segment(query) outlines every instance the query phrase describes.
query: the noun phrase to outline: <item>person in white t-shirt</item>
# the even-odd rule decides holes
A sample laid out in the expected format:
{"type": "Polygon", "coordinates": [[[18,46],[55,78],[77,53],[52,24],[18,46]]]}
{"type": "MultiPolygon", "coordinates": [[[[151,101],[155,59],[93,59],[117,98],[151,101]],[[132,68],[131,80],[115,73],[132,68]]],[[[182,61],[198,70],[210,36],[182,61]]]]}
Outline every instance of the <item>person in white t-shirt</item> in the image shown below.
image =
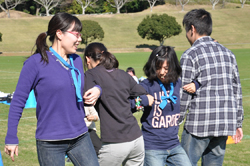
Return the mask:
{"type": "Polygon", "coordinates": [[[130,67],[128,67],[126,71],[128,74],[132,76],[137,83],[138,85],[139,83],[139,81],[136,75],[135,74],[134,68],[130,67]]]}

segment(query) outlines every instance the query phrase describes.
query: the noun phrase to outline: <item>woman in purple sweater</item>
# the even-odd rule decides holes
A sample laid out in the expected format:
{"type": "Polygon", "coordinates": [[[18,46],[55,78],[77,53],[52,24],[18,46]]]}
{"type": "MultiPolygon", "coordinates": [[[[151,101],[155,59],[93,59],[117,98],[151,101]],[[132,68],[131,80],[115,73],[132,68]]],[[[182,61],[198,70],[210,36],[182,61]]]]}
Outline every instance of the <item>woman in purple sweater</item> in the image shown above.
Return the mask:
{"type": "MultiPolygon", "coordinates": [[[[82,25],[79,19],[67,13],[57,13],[50,21],[48,27],[48,31],[39,35],[36,41],[36,50],[34,54],[27,59],[24,63],[9,111],[8,122],[8,129],[5,141],[5,152],[10,155],[14,162],[14,154],[18,155],[18,146],[17,127],[30,91],[34,89],[35,95],[37,102],[36,114],[37,118],[36,141],[38,158],[40,165],[49,166],[65,165],[65,153],[70,158],[74,165],[98,166],[98,162],[97,157],[89,136],[88,129],[84,121],[85,113],[84,114],[83,100],[84,74],[82,60],[76,53],[77,47],[81,41],[81,33],[82,25]],[[48,47],[45,39],[49,36],[50,41],[52,42],[52,46],[48,47]]],[[[96,101],[100,94],[101,88],[97,86],[88,91],[88,103],[90,104],[96,101]]]]}

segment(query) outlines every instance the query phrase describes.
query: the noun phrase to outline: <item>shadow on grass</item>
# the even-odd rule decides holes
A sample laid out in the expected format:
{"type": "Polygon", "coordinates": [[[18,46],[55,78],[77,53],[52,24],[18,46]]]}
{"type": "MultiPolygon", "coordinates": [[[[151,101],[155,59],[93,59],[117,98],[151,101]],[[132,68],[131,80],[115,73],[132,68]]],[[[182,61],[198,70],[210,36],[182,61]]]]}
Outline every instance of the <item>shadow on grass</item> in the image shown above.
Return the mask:
{"type": "Polygon", "coordinates": [[[136,45],[136,48],[147,48],[151,50],[154,50],[157,46],[158,45],[153,45],[143,44],[139,44],[141,45],[136,45]]]}

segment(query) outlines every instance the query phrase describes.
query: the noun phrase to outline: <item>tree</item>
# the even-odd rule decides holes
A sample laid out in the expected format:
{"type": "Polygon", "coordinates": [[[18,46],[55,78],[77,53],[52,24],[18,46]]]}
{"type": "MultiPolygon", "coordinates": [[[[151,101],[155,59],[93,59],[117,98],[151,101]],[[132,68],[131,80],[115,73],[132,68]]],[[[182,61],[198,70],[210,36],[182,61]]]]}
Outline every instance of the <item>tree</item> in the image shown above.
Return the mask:
{"type": "Polygon", "coordinates": [[[89,20],[83,20],[85,21],[81,21],[83,27],[82,28],[81,35],[82,33],[82,41],[81,43],[85,44],[87,46],[88,43],[91,42],[96,39],[102,40],[104,37],[104,32],[102,28],[98,23],[98,22],[93,21],[89,20]]]}
{"type": "Polygon", "coordinates": [[[50,10],[57,6],[58,6],[61,1],[62,0],[33,0],[45,8],[46,12],[46,16],[47,16],[51,15],[49,14],[50,10]]]}
{"type": "Polygon", "coordinates": [[[113,5],[112,7],[110,3],[105,1],[103,4],[105,4],[101,7],[103,7],[104,13],[113,13],[117,12],[116,8],[113,7],[113,5]]]}
{"type": "Polygon", "coordinates": [[[42,6],[40,4],[36,3],[36,16],[40,15],[39,14],[39,12],[42,6]]]}
{"type": "Polygon", "coordinates": [[[9,19],[10,17],[10,10],[14,9],[17,5],[21,4],[24,0],[0,0],[0,7],[7,15],[9,19]],[[5,9],[2,5],[2,2],[6,3],[5,4],[5,9]]]}
{"type": "Polygon", "coordinates": [[[132,0],[128,1],[121,9],[120,12],[123,13],[133,13],[142,11],[148,8],[149,7],[149,3],[145,0],[132,0]]]}
{"type": "Polygon", "coordinates": [[[247,0],[240,0],[241,4],[241,8],[243,8],[246,1],[247,0]]]}
{"type": "Polygon", "coordinates": [[[224,8],[226,4],[226,0],[223,0],[222,3],[222,7],[220,8],[224,8]]]}
{"type": "Polygon", "coordinates": [[[130,1],[128,0],[111,0],[113,1],[108,0],[107,1],[111,6],[116,8],[117,10],[117,14],[121,13],[120,12],[120,10],[126,2],[130,1]]]}
{"type": "Polygon", "coordinates": [[[82,13],[82,10],[81,5],[76,1],[78,0],[74,0],[70,3],[65,3],[65,2],[60,4],[60,10],[58,11],[63,12],[65,12],[71,14],[78,14],[82,13]]]}
{"type": "Polygon", "coordinates": [[[180,4],[182,8],[182,11],[184,11],[184,6],[190,1],[188,0],[179,0],[180,4]]]}
{"type": "Polygon", "coordinates": [[[151,13],[154,6],[157,1],[161,1],[159,0],[147,0],[150,6],[150,9],[151,13]]]}
{"type": "Polygon", "coordinates": [[[163,44],[166,39],[179,34],[182,32],[181,25],[180,25],[177,23],[175,18],[166,14],[159,15],[155,14],[154,14],[150,16],[146,16],[137,28],[138,33],[143,39],[145,38],[149,40],[156,40],[160,42],[160,45],[164,45],[163,44]]]}
{"type": "Polygon", "coordinates": [[[23,0],[25,1],[21,4],[15,7],[15,10],[20,11],[22,11],[29,14],[35,15],[36,13],[36,5],[37,3],[33,1],[35,0],[23,0]]]}
{"type": "Polygon", "coordinates": [[[97,0],[76,0],[78,4],[80,4],[82,8],[82,14],[85,14],[85,11],[87,7],[95,3],[97,0]]]}
{"type": "Polygon", "coordinates": [[[212,4],[212,9],[214,10],[215,9],[215,5],[219,3],[219,0],[210,0],[210,1],[212,4]]]}
{"type": "Polygon", "coordinates": [[[0,31],[0,42],[2,42],[2,33],[0,31]]]}

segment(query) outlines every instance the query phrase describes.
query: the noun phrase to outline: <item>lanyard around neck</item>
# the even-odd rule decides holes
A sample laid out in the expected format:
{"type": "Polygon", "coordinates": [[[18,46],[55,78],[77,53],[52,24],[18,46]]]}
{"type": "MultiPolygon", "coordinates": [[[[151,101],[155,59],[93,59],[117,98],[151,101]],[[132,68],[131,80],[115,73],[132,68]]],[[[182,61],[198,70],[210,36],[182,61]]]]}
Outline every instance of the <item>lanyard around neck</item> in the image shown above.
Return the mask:
{"type": "Polygon", "coordinates": [[[177,97],[175,96],[173,96],[174,90],[174,86],[172,82],[170,83],[170,87],[171,87],[169,95],[168,96],[165,88],[162,82],[158,79],[157,80],[160,86],[164,93],[164,96],[161,96],[161,99],[162,101],[159,106],[162,110],[165,108],[168,102],[168,98],[170,100],[175,104],[176,104],[177,97]]]}
{"type": "Polygon", "coordinates": [[[76,68],[75,68],[73,63],[73,59],[72,55],[69,55],[70,63],[71,61],[72,66],[65,61],[51,46],[50,48],[49,48],[52,53],[67,67],[71,70],[71,74],[74,82],[74,84],[76,91],[77,100],[78,102],[82,102],[81,87],[81,75],[80,71],[76,68]],[[78,74],[78,80],[77,80],[75,72],[79,73],[78,74]]]}

